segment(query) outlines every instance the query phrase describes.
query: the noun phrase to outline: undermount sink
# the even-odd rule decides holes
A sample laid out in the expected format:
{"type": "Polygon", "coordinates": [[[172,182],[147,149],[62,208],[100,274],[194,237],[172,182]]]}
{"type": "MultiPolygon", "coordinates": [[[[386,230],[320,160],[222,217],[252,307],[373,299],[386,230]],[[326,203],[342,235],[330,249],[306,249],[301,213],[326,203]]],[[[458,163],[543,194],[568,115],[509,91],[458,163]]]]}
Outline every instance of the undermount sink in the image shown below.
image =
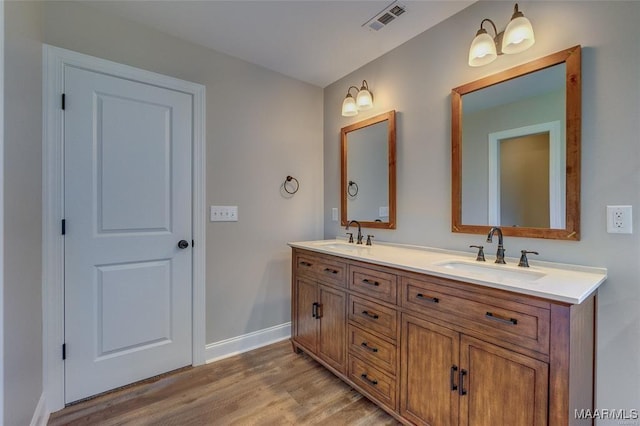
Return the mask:
{"type": "Polygon", "coordinates": [[[523,269],[515,269],[509,266],[490,263],[488,264],[477,262],[471,262],[459,260],[451,260],[436,263],[435,265],[458,272],[477,275],[480,278],[486,278],[494,280],[508,279],[524,281],[535,281],[547,275],[542,272],[523,269]]]}
{"type": "Polygon", "coordinates": [[[361,244],[359,244],[342,242],[330,241],[325,242],[320,242],[313,245],[315,245],[328,249],[340,250],[347,251],[355,251],[363,249],[367,249],[371,247],[361,244]]]}

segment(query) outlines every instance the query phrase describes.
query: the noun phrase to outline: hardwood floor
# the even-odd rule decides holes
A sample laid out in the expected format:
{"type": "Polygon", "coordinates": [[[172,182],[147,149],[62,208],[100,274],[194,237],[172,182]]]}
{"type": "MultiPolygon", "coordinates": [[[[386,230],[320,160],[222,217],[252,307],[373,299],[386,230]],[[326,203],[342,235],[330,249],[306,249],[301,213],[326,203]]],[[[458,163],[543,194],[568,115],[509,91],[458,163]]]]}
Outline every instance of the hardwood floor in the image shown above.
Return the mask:
{"type": "Polygon", "coordinates": [[[201,367],[190,368],[104,395],[68,407],[50,416],[49,425],[291,425],[398,425],[397,421],[352,389],[305,354],[295,355],[288,340],[201,367]]]}

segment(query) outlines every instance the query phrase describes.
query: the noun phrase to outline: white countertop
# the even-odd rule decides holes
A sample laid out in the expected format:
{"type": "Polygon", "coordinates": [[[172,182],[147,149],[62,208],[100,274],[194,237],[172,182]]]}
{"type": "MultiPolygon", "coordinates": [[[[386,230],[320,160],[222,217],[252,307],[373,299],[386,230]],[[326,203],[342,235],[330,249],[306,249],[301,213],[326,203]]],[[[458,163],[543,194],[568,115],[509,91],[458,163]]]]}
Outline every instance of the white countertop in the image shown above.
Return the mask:
{"type": "Polygon", "coordinates": [[[607,278],[607,268],[601,268],[545,262],[529,259],[530,268],[518,267],[518,259],[506,258],[507,265],[498,265],[494,263],[491,255],[486,256],[487,262],[475,262],[475,254],[425,247],[376,242],[373,246],[350,244],[342,239],[287,243],[292,247],[333,255],[430,275],[459,280],[488,287],[495,288],[571,304],[579,304],[588,298],[607,278]]]}

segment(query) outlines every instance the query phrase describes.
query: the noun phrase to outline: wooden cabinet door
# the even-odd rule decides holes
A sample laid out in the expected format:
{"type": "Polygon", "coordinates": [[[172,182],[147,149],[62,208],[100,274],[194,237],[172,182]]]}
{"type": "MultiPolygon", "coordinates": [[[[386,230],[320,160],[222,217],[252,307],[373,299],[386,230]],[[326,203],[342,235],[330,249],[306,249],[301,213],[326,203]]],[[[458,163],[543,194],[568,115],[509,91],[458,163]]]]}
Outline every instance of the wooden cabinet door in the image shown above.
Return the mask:
{"type": "Polygon", "coordinates": [[[319,330],[318,355],[328,363],[342,373],[346,373],[346,338],[347,334],[346,297],[345,292],[320,285],[318,287],[319,305],[319,330]]]}
{"type": "Polygon", "coordinates": [[[548,389],[548,365],[545,363],[462,334],[461,344],[460,368],[468,373],[459,384],[467,394],[460,395],[460,426],[492,426],[499,425],[522,426],[542,426],[547,424],[548,389]]]}
{"type": "Polygon", "coordinates": [[[298,343],[314,353],[317,351],[317,320],[315,316],[316,309],[313,307],[317,302],[317,283],[296,277],[296,281],[295,332],[295,338],[298,343]]]}
{"type": "Polygon", "coordinates": [[[408,315],[402,315],[402,333],[403,339],[402,346],[400,414],[417,425],[443,426],[442,425],[458,425],[459,399],[457,387],[460,333],[408,315]]]}

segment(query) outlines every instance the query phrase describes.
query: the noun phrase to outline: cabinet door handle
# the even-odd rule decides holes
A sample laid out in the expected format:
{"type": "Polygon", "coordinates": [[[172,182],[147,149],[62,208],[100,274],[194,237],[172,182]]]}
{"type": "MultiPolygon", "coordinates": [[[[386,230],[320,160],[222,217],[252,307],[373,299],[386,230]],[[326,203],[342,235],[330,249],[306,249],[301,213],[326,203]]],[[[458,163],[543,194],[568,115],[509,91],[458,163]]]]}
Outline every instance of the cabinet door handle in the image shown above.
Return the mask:
{"type": "Polygon", "coordinates": [[[456,391],[458,388],[458,387],[455,383],[455,377],[457,370],[458,372],[458,368],[456,365],[452,365],[450,372],[450,381],[451,389],[452,391],[456,391]]]}
{"type": "Polygon", "coordinates": [[[491,312],[486,312],[485,317],[491,320],[511,325],[517,325],[518,322],[517,319],[512,318],[508,318],[497,315],[491,312]]]}
{"type": "Polygon", "coordinates": [[[312,317],[314,318],[318,318],[318,313],[317,309],[318,307],[318,303],[316,302],[315,301],[312,305],[312,317]]]}
{"type": "Polygon", "coordinates": [[[376,286],[376,287],[380,285],[380,283],[376,281],[373,281],[369,279],[366,278],[362,280],[363,283],[371,285],[376,286]]]}
{"type": "Polygon", "coordinates": [[[378,349],[374,347],[370,347],[367,342],[362,342],[360,346],[374,353],[377,353],[378,351],[378,349]]]}
{"type": "Polygon", "coordinates": [[[369,379],[366,373],[362,373],[364,374],[361,374],[361,378],[366,381],[370,384],[374,386],[376,386],[378,383],[378,381],[374,379],[369,379]]]}
{"type": "Polygon", "coordinates": [[[329,272],[333,274],[338,274],[339,271],[334,269],[329,268],[325,268],[324,270],[325,272],[329,272]]]}
{"type": "Polygon", "coordinates": [[[416,298],[422,300],[432,303],[439,303],[439,298],[434,297],[426,296],[421,293],[416,294],[416,298]]]}
{"type": "Polygon", "coordinates": [[[464,385],[464,378],[467,374],[467,371],[463,369],[460,370],[459,385],[459,395],[463,396],[467,394],[467,390],[465,390],[464,385]]]}
{"type": "Polygon", "coordinates": [[[306,267],[311,267],[312,265],[313,264],[305,261],[301,261],[299,264],[306,267]]]}
{"type": "Polygon", "coordinates": [[[377,320],[379,317],[376,313],[372,314],[365,310],[361,312],[362,314],[370,318],[375,319],[377,320]]]}

